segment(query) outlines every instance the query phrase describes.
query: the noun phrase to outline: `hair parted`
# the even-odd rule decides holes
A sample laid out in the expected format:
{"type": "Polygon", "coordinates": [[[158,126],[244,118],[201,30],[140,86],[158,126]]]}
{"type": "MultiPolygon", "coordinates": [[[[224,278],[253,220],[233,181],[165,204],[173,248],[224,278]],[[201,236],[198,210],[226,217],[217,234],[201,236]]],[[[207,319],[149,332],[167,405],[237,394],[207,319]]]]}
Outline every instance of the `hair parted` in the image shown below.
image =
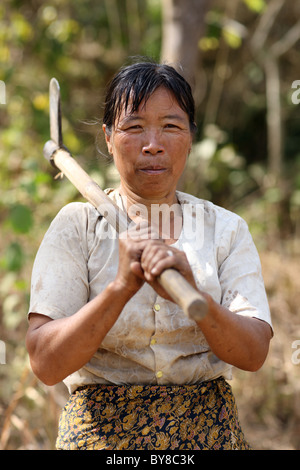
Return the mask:
{"type": "Polygon", "coordinates": [[[196,129],[195,118],[195,105],[191,88],[187,81],[170,65],[161,64],[148,60],[125,66],[116,74],[108,85],[104,106],[103,122],[106,126],[107,131],[111,132],[114,123],[119,118],[123,108],[127,111],[129,106],[132,113],[136,111],[142,102],[146,103],[148,99],[158,87],[163,86],[173,94],[179,105],[188,114],[191,132],[194,133],[196,129]]]}

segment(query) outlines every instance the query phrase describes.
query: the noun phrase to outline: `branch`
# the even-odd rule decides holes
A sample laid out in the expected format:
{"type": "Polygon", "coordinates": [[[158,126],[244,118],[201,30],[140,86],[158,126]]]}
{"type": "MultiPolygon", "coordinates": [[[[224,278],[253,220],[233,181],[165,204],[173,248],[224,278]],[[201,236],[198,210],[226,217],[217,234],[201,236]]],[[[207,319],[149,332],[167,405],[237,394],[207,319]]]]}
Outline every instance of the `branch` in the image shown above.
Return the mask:
{"type": "Polygon", "coordinates": [[[300,19],[286,34],[283,38],[274,44],[272,46],[270,49],[273,55],[278,58],[288,51],[300,38],[300,19]]]}
{"type": "Polygon", "coordinates": [[[253,50],[258,51],[262,49],[267,39],[269,33],[272,27],[279,12],[284,4],[284,0],[274,0],[268,7],[265,13],[261,17],[257,28],[252,37],[251,44],[253,50]]]}

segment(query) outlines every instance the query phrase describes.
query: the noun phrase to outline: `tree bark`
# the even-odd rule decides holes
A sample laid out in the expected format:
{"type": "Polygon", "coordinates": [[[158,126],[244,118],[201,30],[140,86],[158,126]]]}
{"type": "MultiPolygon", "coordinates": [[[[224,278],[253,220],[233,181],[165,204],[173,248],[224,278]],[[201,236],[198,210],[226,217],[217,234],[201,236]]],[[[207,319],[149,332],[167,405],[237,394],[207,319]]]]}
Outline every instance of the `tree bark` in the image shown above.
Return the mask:
{"type": "Polygon", "coordinates": [[[163,16],[163,29],[162,42],[161,61],[173,65],[189,82],[194,90],[195,86],[195,80],[197,68],[199,61],[200,52],[198,44],[200,38],[203,36],[205,28],[205,16],[210,0],[165,0],[162,2],[163,16]]]}
{"type": "Polygon", "coordinates": [[[282,162],[283,158],[282,153],[283,150],[282,145],[282,116],[281,101],[280,78],[278,61],[276,57],[272,56],[272,54],[266,54],[264,62],[264,66],[266,81],[266,97],[267,119],[268,141],[268,149],[269,171],[278,180],[280,177],[282,169],[282,162]]]}

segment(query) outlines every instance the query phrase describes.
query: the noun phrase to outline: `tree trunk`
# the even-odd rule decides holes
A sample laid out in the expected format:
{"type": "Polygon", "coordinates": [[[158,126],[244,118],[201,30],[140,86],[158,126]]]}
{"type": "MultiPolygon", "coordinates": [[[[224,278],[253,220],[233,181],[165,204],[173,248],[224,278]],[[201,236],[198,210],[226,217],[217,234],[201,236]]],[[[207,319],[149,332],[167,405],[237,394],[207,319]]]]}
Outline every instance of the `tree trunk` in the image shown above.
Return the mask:
{"type": "Polygon", "coordinates": [[[265,56],[264,65],[266,80],[266,97],[268,140],[268,149],[269,171],[275,178],[277,182],[280,177],[282,170],[282,122],[281,99],[279,68],[277,59],[270,54],[265,56]]]}
{"type": "Polygon", "coordinates": [[[161,61],[173,65],[189,82],[194,90],[195,87],[195,79],[200,54],[198,43],[200,38],[203,36],[205,28],[205,16],[210,0],[163,0],[162,4],[163,12],[163,33],[162,42],[161,61]]]}

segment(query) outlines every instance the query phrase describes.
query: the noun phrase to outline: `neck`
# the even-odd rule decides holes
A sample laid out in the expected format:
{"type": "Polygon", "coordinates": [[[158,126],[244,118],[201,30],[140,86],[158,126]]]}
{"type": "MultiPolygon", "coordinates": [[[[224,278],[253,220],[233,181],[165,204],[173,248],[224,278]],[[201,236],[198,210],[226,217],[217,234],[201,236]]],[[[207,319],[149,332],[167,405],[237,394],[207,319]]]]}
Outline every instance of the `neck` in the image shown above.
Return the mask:
{"type": "Polygon", "coordinates": [[[153,205],[159,205],[166,204],[171,207],[174,204],[178,203],[176,192],[176,188],[172,188],[169,192],[165,192],[157,195],[148,197],[147,195],[141,195],[137,194],[125,185],[121,183],[118,190],[123,199],[127,201],[127,206],[124,206],[128,209],[130,206],[138,204],[145,207],[150,215],[151,211],[153,205]]]}
{"type": "Polygon", "coordinates": [[[122,198],[124,208],[130,217],[136,224],[146,220],[159,234],[160,237],[164,239],[167,244],[174,243],[179,237],[182,227],[182,213],[180,204],[177,198],[176,191],[150,199],[140,196],[126,189],[121,185],[118,190],[122,198]]]}

